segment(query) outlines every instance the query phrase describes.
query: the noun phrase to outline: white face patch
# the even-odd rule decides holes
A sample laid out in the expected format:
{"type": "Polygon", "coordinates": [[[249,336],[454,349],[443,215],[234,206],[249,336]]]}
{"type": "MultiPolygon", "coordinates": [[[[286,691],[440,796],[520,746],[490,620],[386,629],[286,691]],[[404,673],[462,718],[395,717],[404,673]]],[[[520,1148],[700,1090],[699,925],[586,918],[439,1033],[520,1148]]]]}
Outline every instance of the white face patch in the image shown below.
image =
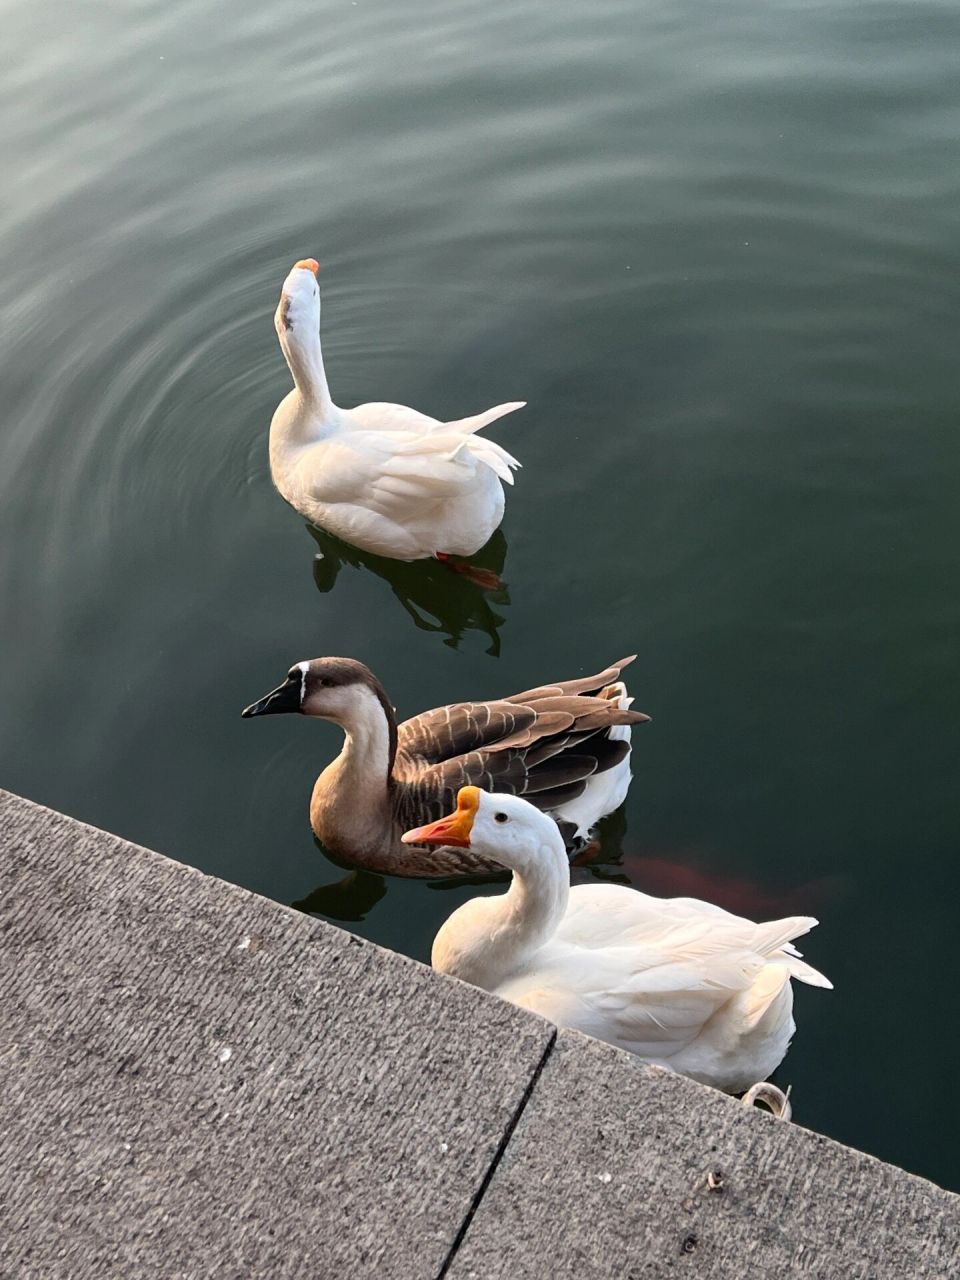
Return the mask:
{"type": "Polygon", "coordinates": [[[308,661],[303,661],[298,664],[301,671],[301,683],[300,704],[302,709],[304,704],[306,695],[306,683],[308,670],[310,665],[308,661]]]}

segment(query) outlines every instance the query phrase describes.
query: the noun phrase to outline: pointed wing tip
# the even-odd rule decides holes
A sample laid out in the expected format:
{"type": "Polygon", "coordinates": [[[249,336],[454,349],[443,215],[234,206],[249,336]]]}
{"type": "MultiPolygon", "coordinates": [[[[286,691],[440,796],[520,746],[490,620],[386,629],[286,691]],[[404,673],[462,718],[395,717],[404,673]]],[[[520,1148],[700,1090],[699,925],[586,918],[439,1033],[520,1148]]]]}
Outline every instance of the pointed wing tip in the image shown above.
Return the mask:
{"type": "Polygon", "coordinates": [[[807,985],[812,986],[819,989],[834,990],[834,984],[820,972],[816,970],[811,966],[807,966],[808,972],[790,975],[807,985]]]}

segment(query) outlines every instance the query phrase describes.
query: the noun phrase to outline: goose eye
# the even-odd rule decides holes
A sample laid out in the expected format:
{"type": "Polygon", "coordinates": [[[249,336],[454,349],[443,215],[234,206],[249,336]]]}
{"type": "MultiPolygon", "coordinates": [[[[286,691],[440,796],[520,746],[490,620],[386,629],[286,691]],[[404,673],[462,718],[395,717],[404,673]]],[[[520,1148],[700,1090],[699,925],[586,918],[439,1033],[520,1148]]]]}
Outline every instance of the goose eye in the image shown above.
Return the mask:
{"type": "Polygon", "coordinates": [[[498,823],[505,823],[509,820],[507,814],[502,812],[498,812],[495,816],[495,821],[498,823]]]}
{"type": "Polygon", "coordinates": [[[317,679],[316,683],[317,683],[319,687],[328,688],[333,686],[333,682],[330,678],[322,677],[317,679]]]}

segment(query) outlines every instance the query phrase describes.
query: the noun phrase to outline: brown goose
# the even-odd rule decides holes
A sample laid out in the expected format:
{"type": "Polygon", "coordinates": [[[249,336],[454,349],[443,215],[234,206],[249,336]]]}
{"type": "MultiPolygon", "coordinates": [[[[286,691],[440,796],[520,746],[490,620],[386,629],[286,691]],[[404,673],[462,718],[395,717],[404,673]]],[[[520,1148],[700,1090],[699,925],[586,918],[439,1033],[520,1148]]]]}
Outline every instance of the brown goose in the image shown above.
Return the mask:
{"type": "Polygon", "coordinates": [[[567,845],[583,838],[598,819],[619,806],[629,785],[630,726],[650,719],[634,710],[619,673],[634,657],[626,658],[593,676],[544,685],[500,700],[453,704],[427,711],[398,725],[392,706],[379,680],[363,663],[349,658],[325,657],[291,666],[284,683],[242,712],[243,717],[296,711],[338,723],[346,735],[342,753],[318,776],[311,799],[310,818],[315,836],[336,856],[374,871],[410,877],[429,877],[501,871],[497,863],[464,848],[404,846],[399,838],[407,829],[435,820],[454,806],[458,790],[465,785],[522,796],[557,820],[567,845]]]}

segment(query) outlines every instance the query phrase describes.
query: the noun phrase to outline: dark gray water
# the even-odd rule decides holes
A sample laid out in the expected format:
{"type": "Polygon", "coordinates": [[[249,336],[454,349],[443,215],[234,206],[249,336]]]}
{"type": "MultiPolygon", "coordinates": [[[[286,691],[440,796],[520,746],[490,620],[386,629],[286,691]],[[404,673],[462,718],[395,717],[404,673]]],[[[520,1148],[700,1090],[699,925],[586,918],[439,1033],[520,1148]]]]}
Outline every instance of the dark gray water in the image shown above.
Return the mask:
{"type": "Polygon", "coordinates": [[[950,1103],[958,1059],[957,968],[960,542],[957,333],[960,244],[960,10],[952,0],[566,4],[373,0],[219,5],[192,0],[99,4],[4,0],[0,321],[2,389],[0,588],[4,607],[0,783],[286,902],[306,903],[383,943],[426,959],[433,931],[468,891],[347,877],[314,848],[305,813],[312,777],[339,745],[334,728],[292,717],[242,723],[238,712],[302,657],[339,652],[369,661],[404,715],[458,697],[495,695],[594,668],[635,649],[636,704],[655,718],[635,735],[633,791],[595,870],[658,893],[696,893],[756,916],[811,912],[823,921],[804,949],[838,989],[797,992],[798,1038],[778,1079],[792,1083],[798,1121],[959,1187],[958,1124],[950,1103]],[[340,403],[389,398],[450,418],[518,397],[530,404],[491,433],[525,463],[507,507],[506,595],[483,602],[449,574],[336,566],[269,485],[266,424],[289,383],[271,324],[280,282],[295,257],[321,259],[327,372],[340,403]]]}

